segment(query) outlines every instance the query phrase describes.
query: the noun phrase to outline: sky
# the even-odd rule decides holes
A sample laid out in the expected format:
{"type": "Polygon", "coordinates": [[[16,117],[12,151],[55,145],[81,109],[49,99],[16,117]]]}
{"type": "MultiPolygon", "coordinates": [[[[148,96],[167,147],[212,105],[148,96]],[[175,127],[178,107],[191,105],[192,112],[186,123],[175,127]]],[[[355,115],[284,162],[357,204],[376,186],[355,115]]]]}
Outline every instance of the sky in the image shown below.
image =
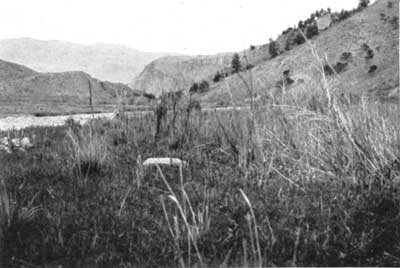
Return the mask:
{"type": "Polygon", "coordinates": [[[27,37],[44,40],[60,40],[83,44],[104,43],[120,44],[144,51],[178,53],[193,55],[238,51],[248,48],[249,46],[267,43],[270,38],[275,38],[285,29],[296,24],[299,20],[308,18],[311,13],[318,9],[330,7],[334,12],[343,9],[352,9],[358,5],[358,0],[213,0],[0,0],[0,39],[27,37]]]}

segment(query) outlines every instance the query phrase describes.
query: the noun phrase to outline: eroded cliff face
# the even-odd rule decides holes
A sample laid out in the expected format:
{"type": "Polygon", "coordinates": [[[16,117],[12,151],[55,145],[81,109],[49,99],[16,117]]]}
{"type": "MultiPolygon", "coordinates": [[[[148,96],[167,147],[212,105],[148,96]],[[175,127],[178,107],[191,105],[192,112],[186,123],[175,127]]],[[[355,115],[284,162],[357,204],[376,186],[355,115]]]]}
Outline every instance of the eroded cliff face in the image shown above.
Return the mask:
{"type": "Polygon", "coordinates": [[[183,90],[188,90],[194,82],[199,82],[204,79],[212,79],[216,72],[229,66],[232,57],[232,53],[226,53],[213,56],[198,56],[192,57],[174,56],[164,57],[156,60],[147,65],[141,73],[130,84],[133,89],[141,90],[154,95],[158,96],[164,92],[183,90]]]}

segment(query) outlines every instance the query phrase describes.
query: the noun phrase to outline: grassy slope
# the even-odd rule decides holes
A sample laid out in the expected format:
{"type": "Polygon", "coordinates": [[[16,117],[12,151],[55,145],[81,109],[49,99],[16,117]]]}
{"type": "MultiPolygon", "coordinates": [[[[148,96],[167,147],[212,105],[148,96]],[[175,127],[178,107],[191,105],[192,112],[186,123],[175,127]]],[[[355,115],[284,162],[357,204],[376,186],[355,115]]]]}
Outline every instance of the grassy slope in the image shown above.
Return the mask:
{"type": "MultiPolygon", "coordinates": [[[[333,84],[333,88],[339,86],[345,91],[359,94],[370,93],[386,96],[394,89],[399,86],[399,38],[398,29],[388,22],[381,19],[380,14],[383,13],[389,19],[398,17],[399,5],[397,1],[393,1],[393,8],[387,8],[388,0],[380,0],[361,12],[323,32],[312,40],[317,46],[317,51],[323,59],[326,55],[330,64],[334,65],[340,61],[340,57],[343,52],[348,52],[352,53],[352,60],[347,69],[341,76],[341,84],[333,84]],[[369,60],[364,59],[366,54],[361,46],[366,43],[373,49],[374,57],[369,60]],[[377,65],[378,69],[374,74],[368,74],[370,65],[377,65]]],[[[262,96],[266,96],[277,89],[275,85],[279,80],[284,70],[290,70],[290,75],[296,82],[287,89],[295,94],[309,90],[314,87],[315,76],[318,76],[318,71],[315,67],[316,62],[307,44],[303,44],[270,60],[265,61],[257,65],[252,71],[255,92],[262,96]]],[[[235,101],[241,103],[248,95],[248,91],[236,74],[213,86],[209,93],[200,98],[203,102],[217,104],[229,98],[228,85],[232,92],[235,101]]],[[[241,74],[248,79],[248,73],[241,74]]],[[[337,80],[332,78],[332,82],[337,80]]]]}
{"type": "MultiPolygon", "coordinates": [[[[387,7],[389,0],[381,0],[344,21],[340,22],[313,39],[318,44],[318,51],[323,58],[326,53],[331,64],[335,65],[344,51],[352,53],[352,60],[343,76],[348,91],[355,93],[372,93],[385,96],[390,94],[390,90],[397,87],[399,78],[398,73],[398,29],[388,21],[398,16],[399,8],[398,2],[394,1],[392,9],[387,7]],[[366,43],[373,49],[374,57],[369,60],[365,60],[365,53],[360,46],[366,43]],[[378,69],[374,74],[367,74],[371,65],[377,65],[378,69]],[[381,19],[381,13],[385,14],[387,21],[381,19]]],[[[232,75],[222,82],[214,84],[212,80],[217,71],[230,67],[232,53],[211,56],[185,57],[167,57],[158,59],[147,65],[140,75],[132,82],[131,87],[159,95],[163,91],[188,90],[194,82],[200,82],[204,79],[208,80],[211,85],[210,93],[199,97],[205,105],[226,105],[230,97],[228,93],[226,81],[232,92],[236,103],[243,103],[248,94],[244,85],[236,75],[232,75]]],[[[252,70],[255,90],[259,95],[264,96],[276,90],[275,85],[280,79],[282,72],[289,69],[296,82],[292,85],[291,90],[300,92],[313,86],[314,76],[318,74],[312,66],[315,62],[307,45],[302,45],[285,52],[276,58],[272,60],[269,53],[269,45],[265,44],[254,49],[240,52],[242,65],[251,64],[256,67],[252,70]]],[[[285,36],[278,39],[281,52],[285,45],[285,36]]],[[[247,73],[242,73],[247,79],[247,73]]]]}

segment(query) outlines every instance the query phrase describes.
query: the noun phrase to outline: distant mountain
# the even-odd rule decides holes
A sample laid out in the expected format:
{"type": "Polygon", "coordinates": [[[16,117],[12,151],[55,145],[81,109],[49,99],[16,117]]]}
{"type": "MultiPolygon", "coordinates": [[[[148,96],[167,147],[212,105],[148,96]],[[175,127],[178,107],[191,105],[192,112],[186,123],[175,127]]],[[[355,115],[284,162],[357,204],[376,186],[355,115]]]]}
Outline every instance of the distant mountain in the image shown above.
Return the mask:
{"type": "Polygon", "coordinates": [[[81,71],[85,72],[98,79],[115,82],[128,83],[143,69],[145,65],[157,58],[167,55],[166,53],[153,53],[143,52],[130,48],[122,46],[105,44],[83,45],[59,41],[45,41],[28,38],[21,38],[19,39],[10,39],[0,40],[0,59],[13,62],[24,65],[40,72],[52,72],[81,71]]]}
{"type": "MultiPolygon", "coordinates": [[[[163,91],[184,90],[188,91],[193,82],[200,82],[205,79],[210,85],[208,92],[196,94],[203,104],[221,105],[228,105],[232,96],[236,103],[244,103],[248,96],[248,90],[241,77],[248,81],[252,80],[255,93],[260,97],[268,97],[270,93],[278,90],[277,86],[285,75],[291,79],[285,90],[293,92],[307,92],[318,87],[320,74],[315,67],[317,63],[311,52],[309,45],[304,43],[288,47],[288,39],[292,39],[296,29],[287,29],[277,40],[278,56],[272,58],[269,51],[270,44],[253,47],[247,50],[239,52],[243,70],[240,74],[232,73],[230,66],[232,57],[232,53],[210,56],[186,57],[166,57],[154,60],[131,82],[131,87],[158,95],[163,91]],[[226,78],[214,83],[213,78],[218,70],[224,70],[230,75],[226,78]],[[251,79],[245,67],[251,68],[251,79]]],[[[360,10],[349,17],[330,25],[329,15],[324,16],[322,20],[315,22],[318,28],[322,27],[320,33],[312,38],[312,42],[316,44],[318,53],[323,58],[327,57],[330,64],[340,69],[339,79],[332,79],[335,75],[328,75],[327,79],[335,89],[341,83],[340,87],[357,94],[364,93],[387,97],[398,95],[399,79],[399,1],[379,0],[364,10],[360,10]]],[[[332,14],[332,19],[339,14],[332,14]]],[[[324,59],[324,66],[329,63],[324,59]]]]}
{"type": "Polygon", "coordinates": [[[113,110],[118,102],[118,96],[125,92],[131,98],[135,96],[138,97],[142,95],[140,92],[132,91],[126,84],[107,82],[98,80],[83,72],[79,71],[56,73],[40,73],[21,65],[16,64],[6,61],[0,60],[0,114],[43,114],[79,112],[90,112],[90,91],[92,94],[92,104],[96,111],[113,110]]]}

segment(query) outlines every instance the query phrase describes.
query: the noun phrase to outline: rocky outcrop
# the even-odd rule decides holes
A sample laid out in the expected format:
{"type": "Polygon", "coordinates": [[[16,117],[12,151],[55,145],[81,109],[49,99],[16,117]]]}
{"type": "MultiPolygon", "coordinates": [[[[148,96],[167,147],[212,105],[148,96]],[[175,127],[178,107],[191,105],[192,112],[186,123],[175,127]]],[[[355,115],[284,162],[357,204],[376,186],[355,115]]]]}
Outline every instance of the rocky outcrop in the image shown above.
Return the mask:
{"type": "Polygon", "coordinates": [[[329,13],[317,19],[316,24],[317,22],[318,31],[322,31],[328,29],[331,25],[333,22],[332,15],[329,13]]]}
{"type": "Polygon", "coordinates": [[[227,53],[213,56],[197,56],[193,57],[173,56],[164,57],[156,60],[147,65],[144,69],[132,82],[130,86],[134,89],[140,90],[157,96],[164,92],[183,90],[189,89],[190,86],[195,82],[199,82],[204,79],[212,79],[216,72],[230,65],[232,54],[227,53]]]}

